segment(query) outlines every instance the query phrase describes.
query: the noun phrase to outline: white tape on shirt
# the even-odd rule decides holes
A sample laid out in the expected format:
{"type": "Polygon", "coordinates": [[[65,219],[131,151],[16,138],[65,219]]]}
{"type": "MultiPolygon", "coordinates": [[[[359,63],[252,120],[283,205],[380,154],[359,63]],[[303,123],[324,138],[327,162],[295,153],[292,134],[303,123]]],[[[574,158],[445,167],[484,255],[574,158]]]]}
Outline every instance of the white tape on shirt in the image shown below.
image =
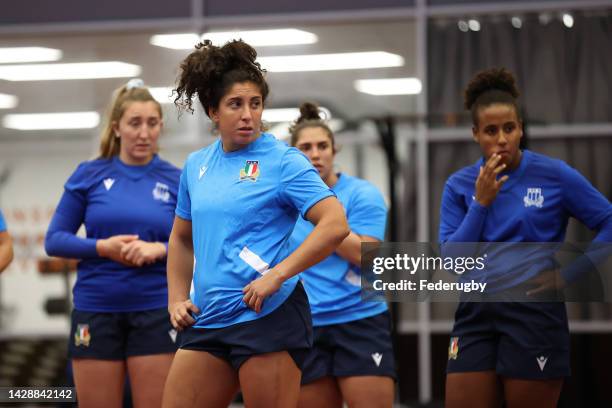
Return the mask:
{"type": "Polygon", "coordinates": [[[269,264],[264,261],[256,254],[250,250],[245,246],[240,253],[239,256],[242,260],[262,275],[265,275],[269,270],[269,264]]]}

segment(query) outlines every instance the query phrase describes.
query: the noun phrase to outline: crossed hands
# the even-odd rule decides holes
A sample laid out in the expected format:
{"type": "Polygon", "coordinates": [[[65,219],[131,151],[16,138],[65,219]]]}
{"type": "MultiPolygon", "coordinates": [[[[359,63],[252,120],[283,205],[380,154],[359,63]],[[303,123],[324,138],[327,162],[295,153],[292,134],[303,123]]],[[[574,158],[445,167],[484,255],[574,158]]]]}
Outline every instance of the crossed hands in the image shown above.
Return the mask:
{"type": "Polygon", "coordinates": [[[96,250],[101,257],[105,257],[130,267],[139,267],[153,263],[166,256],[166,249],[164,244],[157,242],[146,242],[138,239],[138,235],[116,235],[106,239],[99,239],[96,244],[96,250]]]}

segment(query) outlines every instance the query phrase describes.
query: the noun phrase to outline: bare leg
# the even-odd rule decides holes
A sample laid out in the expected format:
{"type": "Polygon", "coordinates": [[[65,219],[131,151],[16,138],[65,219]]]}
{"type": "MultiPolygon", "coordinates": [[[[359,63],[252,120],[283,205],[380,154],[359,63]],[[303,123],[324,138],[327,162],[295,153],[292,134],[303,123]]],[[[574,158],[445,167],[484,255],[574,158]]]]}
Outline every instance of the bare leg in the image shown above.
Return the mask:
{"type": "Polygon", "coordinates": [[[127,364],[132,394],[133,403],[135,408],[154,408],[161,407],[164,386],[175,353],[128,357],[127,364]]]}
{"type": "Polygon", "coordinates": [[[500,385],[496,371],[480,371],[475,372],[451,373],[447,375],[446,385],[445,408],[492,408],[501,406],[501,396],[500,385]]]}
{"type": "Polygon", "coordinates": [[[353,376],[349,377],[338,377],[338,383],[340,387],[344,401],[346,401],[349,408],[392,408],[394,399],[394,382],[392,378],[381,376],[353,376]]]}
{"type": "Polygon", "coordinates": [[[239,371],[240,383],[246,406],[250,408],[286,408],[297,407],[300,389],[301,372],[287,351],[267,353],[251,357],[242,365],[239,371]]]}
{"type": "Polygon", "coordinates": [[[528,380],[520,379],[502,378],[504,389],[504,395],[507,407],[508,408],[556,408],[558,402],[563,383],[563,379],[544,380],[528,380]]]}
{"type": "Polygon", "coordinates": [[[229,363],[207,352],[179,349],[175,356],[166,381],[163,395],[162,406],[166,408],[198,407],[213,408],[226,408],[231,402],[239,388],[238,376],[229,363]]]}
{"type": "Polygon", "coordinates": [[[125,378],[125,362],[121,360],[74,359],[72,361],[75,384],[77,392],[78,404],[80,408],[121,408],[123,404],[123,393],[125,378]]]}
{"type": "Polygon", "coordinates": [[[327,376],[305,385],[302,385],[300,391],[298,408],[342,408],[342,395],[335,378],[333,377],[327,376]]]}

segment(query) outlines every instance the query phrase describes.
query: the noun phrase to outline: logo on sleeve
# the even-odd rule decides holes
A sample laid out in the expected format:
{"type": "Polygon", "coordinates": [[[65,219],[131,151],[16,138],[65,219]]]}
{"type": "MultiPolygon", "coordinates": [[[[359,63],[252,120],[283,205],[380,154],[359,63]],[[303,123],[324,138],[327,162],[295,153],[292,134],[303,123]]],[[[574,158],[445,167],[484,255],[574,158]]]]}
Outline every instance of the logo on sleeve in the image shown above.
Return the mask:
{"type": "Polygon", "coordinates": [[[199,170],[199,175],[198,180],[199,180],[203,177],[207,170],[207,166],[201,166],[199,170]]]}
{"type": "Polygon", "coordinates": [[[544,196],[542,194],[542,188],[528,188],[526,196],[523,199],[525,208],[526,207],[534,206],[538,208],[542,208],[544,200],[544,196]]]}
{"type": "Polygon", "coordinates": [[[103,180],[103,183],[107,191],[109,191],[113,185],[115,181],[116,180],[111,178],[107,178],[103,180]]]}
{"type": "Polygon", "coordinates": [[[244,168],[240,169],[240,181],[247,179],[253,181],[257,181],[260,174],[259,162],[255,160],[247,160],[244,168]]]}
{"type": "Polygon", "coordinates": [[[156,184],[153,190],[152,189],[153,198],[160,201],[167,202],[169,201],[170,197],[169,187],[165,184],[158,182],[156,182],[156,184]]]}

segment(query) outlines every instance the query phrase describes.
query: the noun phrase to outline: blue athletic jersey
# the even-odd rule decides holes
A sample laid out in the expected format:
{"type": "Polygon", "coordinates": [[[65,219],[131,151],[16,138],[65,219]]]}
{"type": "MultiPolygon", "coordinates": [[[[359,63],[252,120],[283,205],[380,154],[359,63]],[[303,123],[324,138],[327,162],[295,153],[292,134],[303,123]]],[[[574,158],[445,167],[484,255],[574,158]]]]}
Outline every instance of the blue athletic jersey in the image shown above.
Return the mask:
{"type": "Polygon", "coordinates": [[[180,174],[180,170],[156,155],[146,166],[132,166],[122,163],[117,156],[111,159],[99,159],[81,163],[65,184],[65,190],[51,222],[46,238],[45,247],[48,255],[82,259],[78,265],[77,280],[73,290],[75,308],[82,311],[103,312],[117,312],[147,310],[167,306],[167,287],[165,259],[147,266],[131,268],[106,258],[98,257],[96,249],[96,240],[122,234],[137,234],[142,241],[167,243],[172,227],[180,174]],[[85,227],[86,239],[75,235],[82,223],[85,227]]]}
{"type": "MultiPolygon", "coordinates": [[[[439,242],[563,242],[569,217],[574,217],[591,229],[600,230],[594,241],[607,241],[612,235],[612,204],[578,172],[563,161],[525,150],[518,168],[506,173],[509,177],[492,204],[485,208],[475,201],[475,184],[480,168],[484,163],[482,157],[476,164],[464,168],[453,174],[446,183],[441,204],[439,242]]],[[[504,289],[517,285],[533,277],[544,270],[555,267],[552,247],[542,248],[535,245],[532,251],[521,250],[519,259],[509,250],[511,246],[499,246],[489,252],[485,268],[481,271],[473,270],[461,278],[489,283],[487,288],[504,289]]]]}
{"type": "MultiPolygon", "coordinates": [[[[327,258],[303,272],[301,276],[309,298],[314,326],[320,326],[353,321],[379,314],[388,309],[385,302],[364,302],[361,298],[361,271],[359,265],[353,265],[335,252],[327,258]]],[[[387,210],[384,200],[380,192],[371,184],[364,180],[339,173],[338,181],[332,188],[344,208],[351,231],[359,235],[366,235],[383,241],[385,233],[387,210]]],[[[291,248],[297,248],[311,232],[314,227],[308,220],[300,219],[296,224],[291,239],[291,248]]]]}
{"type": "Polygon", "coordinates": [[[0,209],[0,232],[3,232],[7,230],[5,221],[2,213],[0,209]]]}
{"type": "Polygon", "coordinates": [[[232,152],[224,152],[220,140],[205,148],[191,154],[188,158],[181,177],[176,215],[192,222],[193,245],[195,258],[192,301],[200,310],[194,327],[217,328],[260,318],[274,311],[292,293],[297,281],[297,276],[286,281],[278,292],[265,299],[261,313],[257,314],[244,303],[242,289],[291,254],[288,240],[299,214],[303,217],[315,203],[333,194],[322,181],[308,160],[299,150],[289,147],[269,134],[263,134],[243,149],[232,152]]]}

